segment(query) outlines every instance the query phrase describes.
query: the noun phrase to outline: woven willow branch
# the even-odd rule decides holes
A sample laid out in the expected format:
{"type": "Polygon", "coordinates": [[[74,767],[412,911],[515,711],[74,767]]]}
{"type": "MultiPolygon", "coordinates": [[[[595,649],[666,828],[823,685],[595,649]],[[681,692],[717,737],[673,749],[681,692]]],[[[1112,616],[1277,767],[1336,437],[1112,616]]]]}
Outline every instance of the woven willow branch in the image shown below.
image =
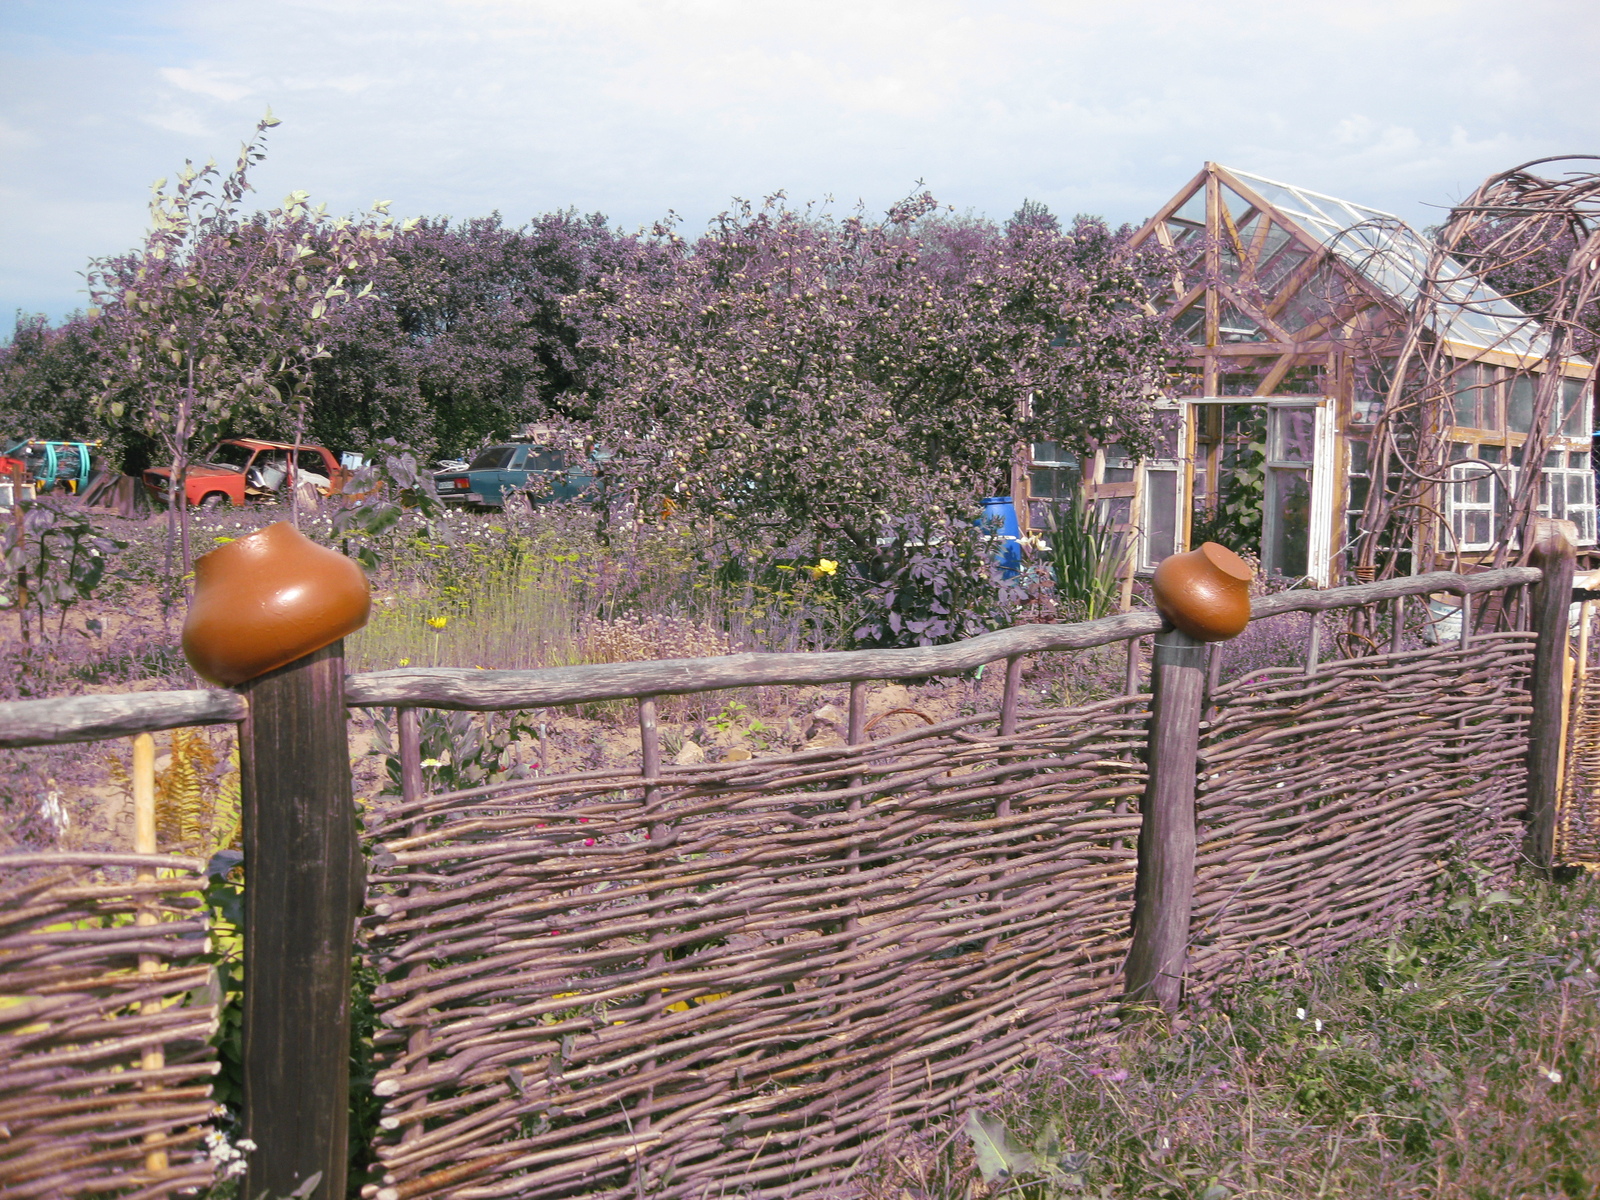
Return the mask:
{"type": "Polygon", "coordinates": [[[169,856],[112,856],[169,875],[136,883],[97,880],[86,868],[43,869],[44,862],[73,855],[11,856],[0,861],[9,874],[0,887],[0,1129],[0,1197],[49,1197],[113,1191],[145,1197],[173,1196],[210,1185],[213,1168],[198,1144],[213,1108],[210,1081],[219,1066],[209,1041],[216,1029],[216,1006],[195,1000],[209,991],[210,967],[196,961],[207,945],[207,923],[197,893],[203,882],[169,856]],[[140,1069],[146,1051],[154,1046],[165,1050],[159,1069],[140,1069]],[[152,1155],[164,1149],[169,1166],[151,1173],[152,1155]],[[155,924],[134,924],[138,913],[153,915],[155,924]]]}
{"type": "MultiPolygon", "coordinates": [[[[376,996],[385,1026],[376,1089],[384,1098],[381,1200],[430,1196],[594,1196],[823,1195],[869,1147],[940,1111],[954,1111],[1049,1039],[1089,1031],[1114,1019],[1131,902],[1148,697],[1130,695],[1072,709],[1020,712],[1009,735],[996,711],[869,742],[729,764],[663,768],[649,778],[615,768],[391,803],[368,816],[374,847],[369,952],[386,977],[376,996]]],[[[1317,954],[1379,928],[1421,897],[1453,853],[1494,865],[1508,861],[1522,799],[1515,767],[1525,748],[1531,635],[1513,632],[1425,650],[1269,672],[1216,689],[1203,739],[1202,823],[1190,990],[1207,990],[1238,974],[1248,950],[1269,944],[1317,954]]]]}

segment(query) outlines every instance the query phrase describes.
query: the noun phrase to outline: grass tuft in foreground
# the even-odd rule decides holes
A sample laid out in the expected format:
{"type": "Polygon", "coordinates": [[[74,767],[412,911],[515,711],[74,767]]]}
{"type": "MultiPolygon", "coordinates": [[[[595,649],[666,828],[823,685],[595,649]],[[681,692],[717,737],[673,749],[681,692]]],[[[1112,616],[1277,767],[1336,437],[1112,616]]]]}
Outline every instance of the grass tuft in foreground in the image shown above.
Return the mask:
{"type": "Polygon", "coordinates": [[[1600,1196],[1600,878],[1554,883],[1528,877],[1505,889],[1468,877],[1441,910],[1387,937],[1354,946],[1276,982],[1239,985],[1171,1021],[1158,1015],[1131,1021],[1103,1044],[1059,1053],[1009,1080],[1000,1090],[874,1165],[867,1194],[883,1200],[944,1200],[955,1197],[1253,1200],[1512,1200],[1600,1196]]]}

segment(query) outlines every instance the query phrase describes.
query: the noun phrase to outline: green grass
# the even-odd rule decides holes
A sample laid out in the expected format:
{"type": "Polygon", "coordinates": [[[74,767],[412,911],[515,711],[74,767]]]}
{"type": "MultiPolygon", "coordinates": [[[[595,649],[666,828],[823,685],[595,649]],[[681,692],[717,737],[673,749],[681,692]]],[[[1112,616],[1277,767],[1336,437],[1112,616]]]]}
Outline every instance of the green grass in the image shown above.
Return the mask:
{"type": "Polygon", "coordinates": [[[1442,913],[1415,921],[1392,937],[1359,944],[1276,983],[1243,986],[1172,1021],[1155,1014],[1131,1021],[1101,1045],[1060,1053],[1011,1079],[977,1109],[1005,1124],[1012,1144],[1038,1149],[1010,1179],[978,1168],[972,1135],[959,1131],[964,1112],[876,1165],[868,1195],[903,1200],[977,1196],[1294,1200],[1508,1200],[1600,1197],[1600,881],[1586,878],[1559,884],[1526,877],[1504,891],[1470,879],[1442,913]]]}

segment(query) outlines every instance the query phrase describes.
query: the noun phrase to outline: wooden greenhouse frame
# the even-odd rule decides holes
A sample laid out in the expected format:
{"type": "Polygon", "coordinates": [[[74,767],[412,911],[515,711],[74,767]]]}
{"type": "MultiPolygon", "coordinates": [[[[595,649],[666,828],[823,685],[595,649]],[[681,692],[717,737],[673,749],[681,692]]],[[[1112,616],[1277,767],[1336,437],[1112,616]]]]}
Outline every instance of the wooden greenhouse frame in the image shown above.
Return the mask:
{"type": "MultiPolygon", "coordinates": [[[[1154,241],[1179,255],[1166,310],[1192,348],[1179,394],[1157,406],[1166,410],[1165,451],[1137,463],[1106,446],[1081,464],[1082,495],[1135,541],[1134,570],[1148,572],[1164,556],[1205,538],[1198,522],[1219,497],[1230,443],[1258,445],[1262,566],[1326,587],[1357,574],[1349,554],[1366,500],[1369,444],[1390,396],[1388,373],[1416,317],[1418,286],[1428,266],[1428,243],[1392,215],[1209,162],[1133,236],[1134,247],[1154,241]],[[1239,433],[1242,413],[1255,424],[1239,433]]],[[[1417,528],[1417,569],[1479,566],[1505,538],[1506,493],[1521,465],[1535,380],[1548,369],[1549,341],[1530,317],[1477,280],[1459,274],[1447,283],[1455,314],[1424,332],[1450,367],[1434,414],[1447,450],[1417,528]]],[[[1546,443],[1537,515],[1572,521],[1579,553],[1596,554],[1596,513],[1591,451],[1593,367],[1579,358],[1561,358],[1559,394],[1546,443]]],[[[1035,528],[1042,524],[1042,499],[1060,495],[1072,458],[1038,442],[1016,477],[1019,513],[1035,528]]]]}

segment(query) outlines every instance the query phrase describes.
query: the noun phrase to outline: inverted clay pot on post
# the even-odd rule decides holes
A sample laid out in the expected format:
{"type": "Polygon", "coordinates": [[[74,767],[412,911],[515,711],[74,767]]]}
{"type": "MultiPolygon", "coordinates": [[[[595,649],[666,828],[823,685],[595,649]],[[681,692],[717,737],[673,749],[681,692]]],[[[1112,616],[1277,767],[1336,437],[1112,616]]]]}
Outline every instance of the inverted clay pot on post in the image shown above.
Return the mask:
{"type": "Polygon", "coordinates": [[[1193,551],[1168,556],[1158,564],[1152,582],[1155,606],[1172,625],[1200,643],[1232,639],[1244,630],[1250,618],[1249,588],[1254,572],[1236,553],[1219,544],[1208,541],[1193,551]]]}
{"type": "Polygon", "coordinates": [[[1148,775],[1141,801],[1132,940],[1124,969],[1124,995],[1128,1001],[1173,1011],[1181,1001],[1194,889],[1197,836],[1195,803],[1200,726],[1205,691],[1206,643],[1235,637],[1249,624],[1251,569],[1236,553],[1209,541],[1191,552],[1169,556],[1158,565],[1153,582],[1156,606],[1172,627],[1157,635],[1152,666],[1152,694],[1147,753],[1148,775]]]}
{"type": "Polygon", "coordinates": [[[183,651],[198,675],[236,689],[247,698],[248,714],[240,730],[241,794],[245,859],[243,1066],[244,1133],[256,1145],[242,1190],[245,1195],[291,1196],[317,1174],[314,1196],[344,1196],[346,1180],[352,931],[363,891],[351,782],[344,691],[343,637],[363,626],[370,611],[370,585],[358,564],[309,540],[287,523],[277,523],[197,559],[195,597],[183,631],[183,651]]]}

